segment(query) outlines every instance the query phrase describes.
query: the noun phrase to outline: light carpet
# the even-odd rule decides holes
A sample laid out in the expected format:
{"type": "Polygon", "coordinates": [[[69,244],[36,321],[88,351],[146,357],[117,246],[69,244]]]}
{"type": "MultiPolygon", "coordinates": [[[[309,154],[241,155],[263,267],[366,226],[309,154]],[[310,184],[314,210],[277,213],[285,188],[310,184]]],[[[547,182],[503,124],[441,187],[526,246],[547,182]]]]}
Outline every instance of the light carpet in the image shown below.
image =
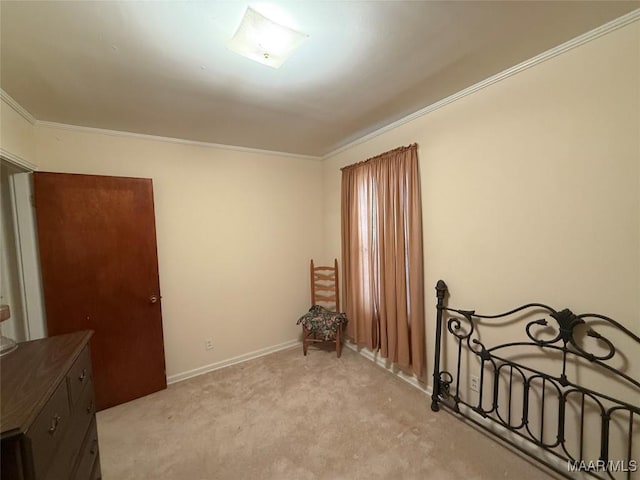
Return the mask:
{"type": "Polygon", "coordinates": [[[443,479],[491,480],[500,478],[521,480],[551,478],[544,471],[443,411],[435,413],[430,410],[430,397],[350,349],[345,349],[339,360],[333,352],[313,348],[305,358],[300,347],[279,352],[170,385],[168,389],[98,413],[98,426],[103,478],[107,480],[145,479],[207,480],[212,479],[328,479],[443,479]]]}

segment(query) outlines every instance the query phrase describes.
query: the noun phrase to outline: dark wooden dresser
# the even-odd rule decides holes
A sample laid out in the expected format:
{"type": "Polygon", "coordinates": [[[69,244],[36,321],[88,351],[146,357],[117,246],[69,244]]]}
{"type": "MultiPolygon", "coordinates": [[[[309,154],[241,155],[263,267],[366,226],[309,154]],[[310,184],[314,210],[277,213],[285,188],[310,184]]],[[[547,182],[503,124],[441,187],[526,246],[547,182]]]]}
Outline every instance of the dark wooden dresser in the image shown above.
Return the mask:
{"type": "Polygon", "coordinates": [[[92,332],[84,331],[21,343],[15,351],[0,358],[1,461],[1,480],[91,480],[101,478],[89,342],[92,332]]]}

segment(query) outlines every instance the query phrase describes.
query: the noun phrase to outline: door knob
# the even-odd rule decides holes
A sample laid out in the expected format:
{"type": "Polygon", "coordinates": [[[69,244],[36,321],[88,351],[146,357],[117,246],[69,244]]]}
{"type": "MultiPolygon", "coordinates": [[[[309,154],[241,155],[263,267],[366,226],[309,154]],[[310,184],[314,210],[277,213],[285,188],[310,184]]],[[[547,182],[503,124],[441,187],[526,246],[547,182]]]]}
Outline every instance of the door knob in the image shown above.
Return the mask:
{"type": "Polygon", "coordinates": [[[159,298],[159,297],[155,295],[151,295],[149,299],[150,303],[154,304],[158,302],[159,298]]]}

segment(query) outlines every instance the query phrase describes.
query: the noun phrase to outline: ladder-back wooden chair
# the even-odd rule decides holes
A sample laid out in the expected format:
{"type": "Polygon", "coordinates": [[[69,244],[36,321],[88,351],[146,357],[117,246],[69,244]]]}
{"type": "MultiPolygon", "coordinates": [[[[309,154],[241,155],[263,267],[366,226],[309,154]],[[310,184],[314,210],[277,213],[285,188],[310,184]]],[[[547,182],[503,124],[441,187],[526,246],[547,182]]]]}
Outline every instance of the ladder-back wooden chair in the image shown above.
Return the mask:
{"type": "Polygon", "coordinates": [[[298,320],[298,324],[302,325],[303,352],[306,356],[309,343],[324,342],[335,342],[337,357],[341,357],[343,329],[347,321],[346,315],[340,312],[339,281],[338,263],[336,258],[333,266],[315,266],[312,259],[310,263],[311,307],[308,313],[298,320]]]}

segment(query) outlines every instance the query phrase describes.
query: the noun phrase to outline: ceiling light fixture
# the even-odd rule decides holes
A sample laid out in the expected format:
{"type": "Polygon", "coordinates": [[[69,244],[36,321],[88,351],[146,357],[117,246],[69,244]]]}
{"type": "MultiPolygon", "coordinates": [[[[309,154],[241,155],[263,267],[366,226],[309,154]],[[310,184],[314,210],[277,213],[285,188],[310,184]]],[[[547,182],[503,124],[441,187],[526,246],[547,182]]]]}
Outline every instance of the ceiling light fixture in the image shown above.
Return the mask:
{"type": "Polygon", "coordinates": [[[302,33],[277,23],[271,20],[250,7],[248,7],[242,20],[236,32],[227,44],[229,49],[250,59],[273,68],[279,68],[309,35],[302,33]]]}

